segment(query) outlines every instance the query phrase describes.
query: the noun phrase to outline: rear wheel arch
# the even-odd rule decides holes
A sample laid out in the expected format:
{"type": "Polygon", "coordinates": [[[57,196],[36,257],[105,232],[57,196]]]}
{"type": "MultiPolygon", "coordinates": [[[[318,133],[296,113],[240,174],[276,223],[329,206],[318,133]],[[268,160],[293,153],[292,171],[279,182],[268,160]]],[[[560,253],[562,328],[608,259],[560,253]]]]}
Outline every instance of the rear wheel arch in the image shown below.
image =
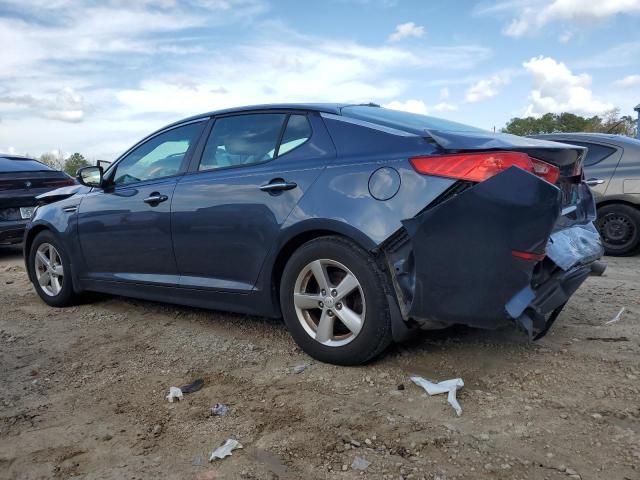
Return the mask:
{"type": "Polygon", "coordinates": [[[361,248],[369,252],[376,248],[376,243],[363,233],[351,226],[338,221],[327,223],[323,221],[322,226],[313,222],[297,228],[289,234],[278,250],[272,265],[269,278],[271,281],[271,290],[275,304],[280,308],[280,283],[282,279],[282,273],[287,261],[296,250],[306,243],[317,238],[331,236],[344,238],[353,242],[361,248]]]}
{"type": "Polygon", "coordinates": [[[626,200],[618,199],[607,199],[597,203],[596,208],[599,209],[605,206],[614,205],[624,205],[640,210],[640,203],[634,203],[630,201],[626,200]]]}

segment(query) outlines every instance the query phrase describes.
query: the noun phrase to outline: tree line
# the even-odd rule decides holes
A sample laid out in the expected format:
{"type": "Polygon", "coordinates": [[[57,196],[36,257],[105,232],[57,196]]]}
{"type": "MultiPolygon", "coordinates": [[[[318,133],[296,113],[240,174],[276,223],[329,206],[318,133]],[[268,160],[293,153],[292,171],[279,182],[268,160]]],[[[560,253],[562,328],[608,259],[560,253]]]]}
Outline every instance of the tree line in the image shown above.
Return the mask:
{"type": "Polygon", "coordinates": [[[628,115],[620,116],[620,109],[615,109],[600,116],[584,117],[566,112],[558,114],[548,113],[538,117],[512,118],[501,131],[522,136],[549,133],[590,132],[616,134],[634,137],[637,126],[637,120],[628,115]]]}
{"type": "Polygon", "coordinates": [[[66,158],[60,154],[50,152],[42,154],[39,158],[39,161],[57,170],[62,170],[69,175],[75,177],[77,171],[81,168],[90,165],[90,163],[84,156],[77,152],[72,154],[66,158]]]}

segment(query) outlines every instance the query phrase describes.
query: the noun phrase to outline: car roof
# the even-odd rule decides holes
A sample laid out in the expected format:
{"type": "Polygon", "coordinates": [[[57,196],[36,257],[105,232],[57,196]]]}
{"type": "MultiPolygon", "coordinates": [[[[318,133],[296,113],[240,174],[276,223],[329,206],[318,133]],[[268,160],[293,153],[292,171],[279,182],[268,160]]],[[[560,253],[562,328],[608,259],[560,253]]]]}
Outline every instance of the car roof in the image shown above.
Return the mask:
{"type": "Polygon", "coordinates": [[[234,113],[240,113],[249,111],[272,110],[295,110],[314,111],[326,113],[339,114],[342,107],[350,105],[346,103],[277,103],[273,104],[261,104],[236,107],[211,111],[186,118],[169,125],[170,126],[186,122],[205,118],[216,115],[220,115],[234,113]]]}
{"type": "Polygon", "coordinates": [[[622,135],[590,132],[574,132],[572,133],[552,133],[532,135],[530,136],[534,138],[547,139],[563,139],[581,141],[601,141],[611,143],[618,145],[632,145],[636,147],[640,147],[640,140],[630,137],[622,135]]]}

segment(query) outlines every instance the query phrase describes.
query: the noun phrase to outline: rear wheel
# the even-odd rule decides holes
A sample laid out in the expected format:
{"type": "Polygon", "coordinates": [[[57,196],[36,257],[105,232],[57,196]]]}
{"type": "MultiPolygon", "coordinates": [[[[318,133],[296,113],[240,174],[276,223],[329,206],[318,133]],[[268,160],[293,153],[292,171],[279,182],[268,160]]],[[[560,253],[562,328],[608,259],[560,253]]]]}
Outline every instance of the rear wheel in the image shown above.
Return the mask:
{"type": "Polygon", "coordinates": [[[320,361],[342,365],[356,365],[368,361],[387,347],[391,341],[390,315],[384,288],[384,278],[372,258],[364,251],[348,240],[337,237],[323,237],[307,243],[294,252],[284,269],[280,289],[280,301],[285,322],[296,343],[307,353],[320,361]]]}
{"type": "Polygon", "coordinates": [[[44,302],[51,306],[60,307],[72,304],[76,299],[76,295],[73,289],[69,259],[64,248],[51,232],[44,231],[36,235],[29,252],[28,267],[30,271],[30,275],[37,293],[44,302]]]}
{"type": "Polygon", "coordinates": [[[606,254],[614,256],[625,256],[632,255],[638,251],[640,247],[640,211],[635,208],[628,205],[620,204],[608,204],[598,209],[598,217],[596,223],[604,245],[606,254]]]}

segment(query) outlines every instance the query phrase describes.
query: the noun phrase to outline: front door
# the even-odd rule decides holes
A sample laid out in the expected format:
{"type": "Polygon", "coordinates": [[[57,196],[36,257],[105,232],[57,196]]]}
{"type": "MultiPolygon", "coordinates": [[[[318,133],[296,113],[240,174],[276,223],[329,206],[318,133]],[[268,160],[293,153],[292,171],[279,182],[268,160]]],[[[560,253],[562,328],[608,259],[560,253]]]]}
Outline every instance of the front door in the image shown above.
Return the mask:
{"type": "Polygon", "coordinates": [[[182,177],[177,185],[172,206],[172,229],[178,269],[181,274],[180,285],[184,287],[213,289],[219,291],[245,293],[253,288],[267,254],[278,237],[281,226],[307,189],[319,175],[326,163],[335,153],[319,116],[296,113],[250,113],[219,118],[215,121],[199,163],[192,172],[182,177]]]}
{"type": "Polygon", "coordinates": [[[172,200],[177,181],[184,172],[190,155],[204,127],[204,121],[176,127],[160,133],[136,147],[113,166],[105,176],[105,189],[96,189],[83,198],[78,211],[78,231],[88,279],[139,282],[163,285],[177,285],[178,273],[172,246],[170,213],[172,200]]]}

